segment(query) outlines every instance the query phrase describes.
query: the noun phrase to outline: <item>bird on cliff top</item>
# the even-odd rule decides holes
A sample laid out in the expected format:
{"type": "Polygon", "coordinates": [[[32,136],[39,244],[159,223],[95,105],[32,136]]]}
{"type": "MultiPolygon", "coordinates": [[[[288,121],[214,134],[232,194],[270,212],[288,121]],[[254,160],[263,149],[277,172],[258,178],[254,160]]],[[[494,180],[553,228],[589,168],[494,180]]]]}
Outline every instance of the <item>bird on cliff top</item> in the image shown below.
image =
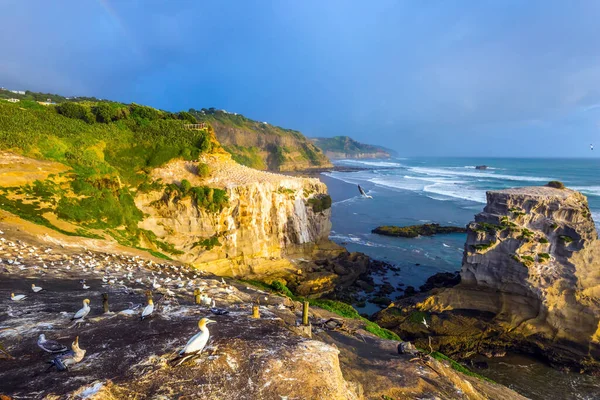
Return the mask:
{"type": "Polygon", "coordinates": [[[58,371],[63,371],[67,370],[70,366],[80,362],[84,358],[86,350],[79,348],[78,335],[75,340],[71,346],[71,351],[60,355],[56,357],[48,363],[52,364],[48,368],[56,367],[58,371]]]}
{"type": "Polygon", "coordinates": [[[200,332],[195,335],[189,340],[185,346],[179,353],[177,358],[170,361],[175,366],[181,365],[184,362],[195,356],[199,356],[206,345],[209,339],[210,335],[207,325],[211,323],[216,323],[216,321],[207,318],[203,318],[199,321],[198,325],[200,332]]]}
{"type": "Polygon", "coordinates": [[[16,295],[13,293],[11,293],[11,300],[16,301],[20,301],[26,298],[27,296],[22,294],[16,295]]]}
{"type": "Polygon", "coordinates": [[[422,320],[423,325],[427,328],[429,328],[429,326],[427,322],[425,317],[423,317],[423,322],[422,320]]]}
{"type": "Polygon", "coordinates": [[[141,316],[141,320],[143,320],[145,318],[150,317],[154,310],[154,307],[153,300],[150,298],[149,297],[147,306],[144,309],[141,316]]]}
{"type": "Polygon", "coordinates": [[[34,284],[32,284],[31,289],[32,287],[32,291],[36,293],[44,289],[41,287],[39,287],[34,284]]]}
{"type": "Polygon", "coordinates": [[[69,349],[67,347],[54,340],[47,340],[44,334],[40,334],[36,344],[43,350],[49,353],[60,353],[65,352],[69,349]]]}
{"type": "Polygon", "coordinates": [[[88,299],[84,299],[83,302],[83,307],[75,313],[75,314],[71,319],[71,320],[75,320],[82,319],[89,314],[90,310],[90,300],[88,299]]]}

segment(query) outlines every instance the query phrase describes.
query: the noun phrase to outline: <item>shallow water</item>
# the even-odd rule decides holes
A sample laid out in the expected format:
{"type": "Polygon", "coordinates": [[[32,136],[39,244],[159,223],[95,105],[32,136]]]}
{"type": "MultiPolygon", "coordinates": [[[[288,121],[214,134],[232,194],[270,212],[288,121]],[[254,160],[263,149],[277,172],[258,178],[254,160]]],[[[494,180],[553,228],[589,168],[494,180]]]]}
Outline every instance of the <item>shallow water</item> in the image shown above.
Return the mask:
{"type": "Polygon", "coordinates": [[[557,370],[529,356],[510,354],[501,358],[483,359],[488,363],[489,369],[473,369],[478,373],[510,388],[529,398],[536,400],[561,399],[570,400],[591,400],[600,399],[600,378],[593,376],[557,370]]]}

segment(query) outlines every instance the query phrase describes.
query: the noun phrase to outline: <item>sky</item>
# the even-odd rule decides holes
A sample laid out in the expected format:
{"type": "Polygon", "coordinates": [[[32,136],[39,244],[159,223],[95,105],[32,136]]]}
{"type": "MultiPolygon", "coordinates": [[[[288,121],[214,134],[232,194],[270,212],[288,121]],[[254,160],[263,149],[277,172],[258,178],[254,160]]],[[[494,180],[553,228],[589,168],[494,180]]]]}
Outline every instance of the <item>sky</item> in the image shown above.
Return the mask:
{"type": "Polygon", "coordinates": [[[29,90],[133,102],[171,111],[214,107],[303,132],[308,137],[346,135],[363,142],[388,146],[404,156],[590,157],[600,152],[600,1],[593,0],[473,0],[367,1],[337,0],[268,1],[98,0],[0,0],[0,86],[15,90],[29,90]],[[590,152],[589,143],[597,143],[597,152],[590,152]]]}

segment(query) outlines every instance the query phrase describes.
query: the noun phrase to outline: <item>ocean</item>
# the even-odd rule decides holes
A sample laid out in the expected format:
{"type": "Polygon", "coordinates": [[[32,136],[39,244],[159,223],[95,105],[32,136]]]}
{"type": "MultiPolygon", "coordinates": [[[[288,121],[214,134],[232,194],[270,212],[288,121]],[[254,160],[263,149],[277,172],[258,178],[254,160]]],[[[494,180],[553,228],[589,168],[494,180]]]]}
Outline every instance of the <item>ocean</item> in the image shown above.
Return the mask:
{"type": "MultiPolygon", "coordinates": [[[[410,239],[388,237],[372,234],[371,230],[380,225],[410,225],[434,222],[444,225],[465,226],[485,207],[487,190],[515,187],[543,185],[552,180],[561,180],[567,187],[580,191],[587,196],[594,220],[600,228],[600,159],[522,159],[500,158],[488,159],[466,158],[396,158],[387,160],[345,160],[335,161],[338,166],[364,168],[353,172],[326,172],[321,175],[321,180],[326,183],[333,201],[331,239],[352,251],[360,251],[374,258],[390,262],[401,268],[400,276],[388,276],[392,284],[402,283],[417,288],[423,284],[428,277],[438,272],[460,270],[466,234],[452,234],[410,239]],[[358,183],[373,199],[362,198],[357,189],[358,183]],[[488,166],[488,170],[476,170],[475,166],[484,164],[488,166]]],[[[368,305],[363,311],[371,312],[377,309],[372,305],[368,305]]],[[[399,291],[391,296],[403,293],[399,291]]]]}
{"type": "MultiPolygon", "coordinates": [[[[410,239],[389,237],[372,234],[371,230],[380,225],[409,225],[433,222],[445,225],[465,226],[485,207],[487,190],[515,187],[543,185],[552,180],[561,180],[567,187],[580,191],[587,196],[594,221],[600,229],[600,158],[589,159],[445,158],[396,158],[387,160],[342,160],[334,162],[339,166],[361,168],[361,170],[346,172],[334,171],[321,174],[320,178],[328,187],[332,200],[332,230],[330,238],[351,251],[358,251],[400,267],[400,273],[388,272],[387,279],[398,290],[390,296],[392,300],[403,293],[402,289],[408,285],[418,289],[433,273],[460,271],[466,234],[450,234],[410,239]],[[357,188],[358,183],[373,199],[361,197],[357,188]],[[476,170],[475,165],[488,165],[488,170],[476,170]]],[[[477,371],[511,387],[534,399],[548,398],[559,393],[557,398],[590,399],[595,398],[600,381],[593,377],[578,378],[576,374],[566,374],[545,366],[534,360],[523,361],[523,356],[517,361],[507,358],[485,371],[477,371]],[[550,377],[554,384],[550,391],[545,383],[535,384],[531,382],[546,382],[550,377]],[[527,376],[526,382],[519,382],[518,377],[527,376]]],[[[369,303],[358,311],[370,313],[380,310],[378,306],[369,303]]]]}

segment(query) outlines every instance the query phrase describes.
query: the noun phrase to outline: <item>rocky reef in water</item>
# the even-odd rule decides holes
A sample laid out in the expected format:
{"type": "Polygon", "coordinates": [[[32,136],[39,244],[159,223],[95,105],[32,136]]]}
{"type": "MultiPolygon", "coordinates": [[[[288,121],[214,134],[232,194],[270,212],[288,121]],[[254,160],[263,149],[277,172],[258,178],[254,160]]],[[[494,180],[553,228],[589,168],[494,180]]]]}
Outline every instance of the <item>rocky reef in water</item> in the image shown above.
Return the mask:
{"type": "Polygon", "coordinates": [[[448,226],[441,226],[435,223],[430,224],[414,225],[401,227],[395,226],[380,226],[372,230],[372,233],[388,236],[398,237],[413,238],[420,236],[432,236],[436,234],[461,233],[465,233],[466,229],[462,227],[448,226]]]}
{"type": "Polygon", "coordinates": [[[600,243],[585,196],[573,190],[548,187],[527,187],[487,192],[487,206],[469,225],[462,266],[460,285],[446,289],[439,289],[398,302],[377,315],[377,321],[382,325],[395,331],[407,340],[412,339],[425,346],[430,335],[435,347],[447,353],[465,357],[475,354],[502,355],[507,349],[537,354],[557,364],[570,366],[588,371],[598,371],[600,356],[600,243]],[[424,318],[429,327],[422,323],[424,318]]]}

